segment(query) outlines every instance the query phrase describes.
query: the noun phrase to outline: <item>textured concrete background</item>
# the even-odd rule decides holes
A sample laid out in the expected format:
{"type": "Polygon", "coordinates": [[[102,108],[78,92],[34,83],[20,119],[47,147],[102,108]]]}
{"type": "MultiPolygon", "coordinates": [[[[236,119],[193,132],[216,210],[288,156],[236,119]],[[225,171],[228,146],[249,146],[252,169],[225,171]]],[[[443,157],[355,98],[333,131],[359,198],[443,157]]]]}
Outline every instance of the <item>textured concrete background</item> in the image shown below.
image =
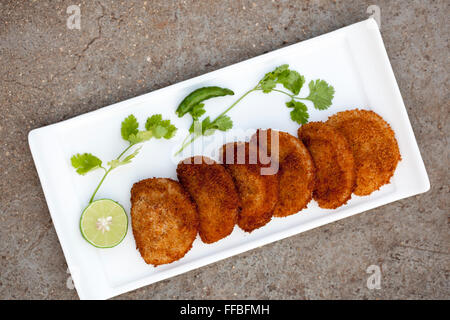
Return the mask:
{"type": "Polygon", "coordinates": [[[77,299],[76,291],[66,288],[67,266],[48,211],[27,143],[28,130],[66,119],[132,97],[319,35],[367,18],[366,8],[372,3],[381,7],[382,33],[431,181],[431,189],[428,193],[400,201],[263,247],[120,296],[127,299],[216,298],[222,299],[243,298],[309,299],[320,298],[443,298],[450,299],[449,175],[448,140],[449,126],[449,44],[448,23],[449,1],[340,1],[322,0],[300,1],[74,1],[30,1],[0,0],[0,145],[0,299],[77,299]],[[82,11],[81,30],[68,30],[66,8],[71,4],[79,4],[82,11]],[[373,264],[382,266],[381,290],[368,290],[366,268],[373,264]]]}

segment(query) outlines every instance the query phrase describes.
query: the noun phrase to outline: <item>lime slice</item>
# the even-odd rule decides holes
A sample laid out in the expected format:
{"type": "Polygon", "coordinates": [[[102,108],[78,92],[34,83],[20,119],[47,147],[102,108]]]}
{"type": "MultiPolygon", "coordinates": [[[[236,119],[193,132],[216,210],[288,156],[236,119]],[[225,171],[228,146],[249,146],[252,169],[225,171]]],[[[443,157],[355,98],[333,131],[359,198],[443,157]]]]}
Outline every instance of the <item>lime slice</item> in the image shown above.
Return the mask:
{"type": "Polygon", "coordinates": [[[90,244],[100,248],[110,248],[119,244],[126,235],[128,227],[128,217],[123,207],[115,201],[108,199],[100,199],[89,204],[83,212],[80,219],[80,229],[83,236],[90,244]]]}

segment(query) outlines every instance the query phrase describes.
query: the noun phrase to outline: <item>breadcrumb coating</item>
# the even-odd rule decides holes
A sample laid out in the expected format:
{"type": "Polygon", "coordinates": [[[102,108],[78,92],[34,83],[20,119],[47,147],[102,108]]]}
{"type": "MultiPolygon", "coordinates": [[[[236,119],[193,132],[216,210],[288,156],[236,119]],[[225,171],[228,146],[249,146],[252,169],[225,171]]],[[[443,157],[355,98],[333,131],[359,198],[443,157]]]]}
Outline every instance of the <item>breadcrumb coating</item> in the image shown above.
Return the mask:
{"type": "Polygon", "coordinates": [[[261,175],[261,169],[269,165],[264,165],[257,159],[258,155],[257,146],[244,142],[224,144],[221,150],[221,161],[234,180],[240,198],[241,208],[238,218],[238,226],[246,232],[250,232],[263,226],[269,222],[272,218],[273,210],[278,199],[278,180],[276,175],[261,175]]]}
{"type": "Polygon", "coordinates": [[[267,153],[274,161],[278,160],[279,164],[278,178],[279,182],[279,198],[274,210],[273,216],[280,217],[288,216],[297,213],[306,207],[312,198],[315,182],[315,167],[313,161],[309,152],[300,140],[290,134],[270,129],[266,130],[259,129],[251,139],[251,143],[258,142],[261,152],[267,153]],[[272,144],[272,132],[275,139],[278,137],[278,149],[276,143],[272,144]],[[275,156],[278,150],[278,157],[275,156]],[[262,138],[266,135],[266,139],[262,138]]]}
{"type": "Polygon", "coordinates": [[[350,198],[355,186],[356,175],[353,154],[345,137],[332,127],[323,122],[311,122],[301,126],[298,130],[298,136],[302,141],[309,151],[313,159],[316,169],[316,182],[313,197],[321,208],[334,209],[346,203],[350,198]]]}
{"type": "Polygon", "coordinates": [[[397,141],[394,133],[389,124],[380,116],[372,111],[355,109],[348,111],[340,112],[330,117],[327,122],[342,134],[347,140],[353,152],[356,168],[356,187],[354,191],[356,195],[363,196],[368,195],[377,190],[382,186],[389,183],[401,158],[397,141]]]}
{"type": "Polygon", "coordinates": [[[177,171],[178,179],[197,205],[199,214],[199,233],[201,238],[204,243],[213,243],[227,236],[232,232],[238,216],[240,204],[238,195],[232,178],[222,165],[209,158],[200,156],[195,156],[184,160],[178,164],[177,171]]]}
{"type": "Polygon", "coordinates": [[[133,234],[136,242],[137,248],[145,262],[156,266],[173,262],[182,258],[191,249],[192,244],[196,237],[199,223],[197,209],[195,205],[188,194],[177,181],[171,179],[159,178],[153,178],[140,181],[134,184],[131,190],[131,214],[133,234]]]}

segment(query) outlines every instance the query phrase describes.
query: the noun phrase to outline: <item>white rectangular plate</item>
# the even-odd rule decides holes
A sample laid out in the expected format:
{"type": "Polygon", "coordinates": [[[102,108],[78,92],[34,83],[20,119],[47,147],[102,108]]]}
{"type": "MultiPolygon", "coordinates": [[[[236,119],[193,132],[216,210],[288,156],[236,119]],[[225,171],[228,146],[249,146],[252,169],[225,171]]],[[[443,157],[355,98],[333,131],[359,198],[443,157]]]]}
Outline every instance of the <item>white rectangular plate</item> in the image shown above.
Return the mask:
{"type": "MultiPolygon", "coordinates": [[[[316,38],[286,47],[186,81],[55,124],[30,131],[29,143],[55,228],[80,298],[85,299],[105,299],[188,271],[272,242],[403,198],[427,191],[429,187],[429,180],[376,22],[370,19],[316,38]],[[265,73],[286,62],[308,80],[320,78],[333,85],[336,91],[332,106],[327,111],[317,111],[310,107],[310,121],[320,121],[337,112],[358,107],[375,111],[391,124],[398,140],[402,159],[390,184],[367,197],[354,196],[346,205],[334,210],[321,210],[313,200],[302,213],[281,219],[275,218],[266,226],[248,234],[236,227],[230,236],[212,245],[203,244],[198,237],[185,257],[173,263],[155,268],[144,263],[136,249],[131,227],[122,243],[113,249],[97,249],[83,240],[79,230],[79,218],[103,172],[93,172],[85,176],[78,176],[70,165],[70,156],[76,153],[90,152],[107,161],[116,157],[127,144],[120,137],[120,123],[132,112],[142,124],[150,114],[160,113],[166,118],[170,118],[179,129],[176,138],[169,140],[152,140],[146,143],[133,163],[115,170],[106,180],[96,197],[116,199],[130,212],[130,190],[134,182],[151,177],[168,177],[176,179],[176,160],[172,156],[184,137],[190,124],[189,116],[178,119],[174,112],[180,101],[193,90],[203,86],[216,85],[234,90],[236,95],[213,99],[207,102],[207,112],[214,117],[244,92],[254,86],[265,73]]],[[[243,129],[274,128],[296,135],[298,125],[289,119],[289,110],[283,105],[287,97],[274,93],[267,95],[257,92],[250,95],[229,113],[234,122],[234,127],[243,129]]],[[[308,93],[305,85],[301,94],[308,93]]]]}

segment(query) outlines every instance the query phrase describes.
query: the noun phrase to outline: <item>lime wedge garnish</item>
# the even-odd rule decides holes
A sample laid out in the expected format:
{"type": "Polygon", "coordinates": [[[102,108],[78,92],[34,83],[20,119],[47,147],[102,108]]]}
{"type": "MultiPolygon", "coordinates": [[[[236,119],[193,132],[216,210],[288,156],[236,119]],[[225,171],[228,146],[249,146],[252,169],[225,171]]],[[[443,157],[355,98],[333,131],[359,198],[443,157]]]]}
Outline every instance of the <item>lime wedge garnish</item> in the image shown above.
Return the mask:
{"type": "Polygon", "coordinates": [[[83,236],[90,244],[100,248],[110,248],[119,244],[126,235],[128,227],[128,217],[123,207],[115,201],[108,199],[102,199],[91,202],[83,212],[80,219],[80,229],[83,236]]]}

